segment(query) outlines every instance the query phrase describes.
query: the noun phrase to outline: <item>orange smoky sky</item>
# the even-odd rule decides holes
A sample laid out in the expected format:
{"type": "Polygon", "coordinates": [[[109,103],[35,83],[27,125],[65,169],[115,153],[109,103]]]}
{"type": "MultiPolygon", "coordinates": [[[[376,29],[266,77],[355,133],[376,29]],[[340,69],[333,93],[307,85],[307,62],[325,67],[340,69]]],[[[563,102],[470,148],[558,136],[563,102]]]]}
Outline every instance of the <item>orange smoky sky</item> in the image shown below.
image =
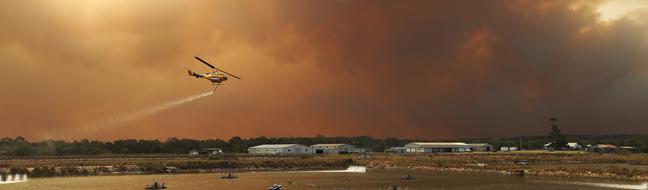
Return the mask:
{"type": "Polygon", "coordinates": [[[463,0],[441,1],[287,0],[267,1],[245,0],[228,1],[172,0],[146,1],[114,0],[80,1],[7,0],[0,2],[0,136],[24,136],[30,139],[96,139],[189,137],[193,139],[266,136],[361,135],[426,139],[472,137],[492,137],[546,134],[548,117],[558,117],[563,132],[575,134],[648,133],[648,56],[648,11],[645,1],[475,1],[463,0]],[[230,80],[213,95],[127,123],[89,130],[79,130],[85,124],[110,118],[212,90],[210,83],[187,76],[185,66],[201,72],[209,71],[194,58],[199,56],[229,72],[239,75],[243,80],[230,80]]]}

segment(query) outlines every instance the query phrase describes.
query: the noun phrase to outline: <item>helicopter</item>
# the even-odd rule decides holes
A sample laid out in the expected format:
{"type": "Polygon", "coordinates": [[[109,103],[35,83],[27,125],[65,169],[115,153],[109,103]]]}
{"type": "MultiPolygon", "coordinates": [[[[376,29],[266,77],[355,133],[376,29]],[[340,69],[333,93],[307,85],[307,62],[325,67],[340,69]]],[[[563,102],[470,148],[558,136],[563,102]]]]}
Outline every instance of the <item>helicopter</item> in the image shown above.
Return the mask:
{"type": "Polygon", "coordinates": [[[208,72],[204,74],[201,74],[194,72],[189,68],[187,68],[188,70],[188,74],[197,78],[201,78],[209,80],[212,84],[216,86],[214,89],[214,92],[218,86],[223,85],[222,83],[227,80],[229,80],[227,76],[231,76],[240,80],[241,78],[232,74],[217,68],[198,57],[193,57],[196,59],[213,69],[213,71],[208,72]]]}

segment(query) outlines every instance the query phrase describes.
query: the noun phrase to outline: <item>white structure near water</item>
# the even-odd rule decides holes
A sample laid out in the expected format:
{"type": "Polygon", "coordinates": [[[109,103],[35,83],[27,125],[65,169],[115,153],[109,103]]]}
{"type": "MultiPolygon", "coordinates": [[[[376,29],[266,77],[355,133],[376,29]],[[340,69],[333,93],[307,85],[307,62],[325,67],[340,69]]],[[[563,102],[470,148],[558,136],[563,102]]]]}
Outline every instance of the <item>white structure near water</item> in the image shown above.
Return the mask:
{"type": "Polygon", "coordinates": [[[265,145],[260,145],[248,148],[248,153],[253,154],[279,154],[283,155],[290,154],[314,154],[315,151],[314,151],[311,147],[298,144],[263,144],[265,145]]]}
{"type": "Polygon", "coordinates": [[[500,151],[506,151],[504,152],[509,151],[517,151],[518,149],[518,147],[500,147],[500,151]]]}
{"type": "Polygon", "coordinates": [[[319,173],[365,173],[367,172],[367,168],[364,166],[350,166],[345,170],[328,170],[310,171],[297,171],[300,172],[305,172],[310,173],[314,172],[319,173]]]}
{"type": "Polygon", "coordinates": [[[317,154],[333,154],[348,153],[352,153],[354,150],[354,146],[346,144],[316,144],[311,146],[317,154]]]}
{"type": "Polygon", "coordinates": [[[12,175],[10,174],[6,176],[1,176],[0,174],[0,184],[18,183],[23,182],[27,182],[28,180],[27,174],[16,174],[12,175]]]}
{"type": "Polygon", "coordinates": [[[405,145],[406,152],[411,153],[431,153],[452,152],[465,152],[471,149],[468,144],[460,142],[413,142],[405,145]]]}
{"type": "MultiPolygon", "coordinates": [[[[582,150],[582,146],[576,142],[568,142],[565,147],[563,147],[564,149],[571,150],[582,150]]],[[[551,142],[544,144],[543,147],[546,150],[554,150],[554,147],[552,147],[553,142],[551,142]]]]}

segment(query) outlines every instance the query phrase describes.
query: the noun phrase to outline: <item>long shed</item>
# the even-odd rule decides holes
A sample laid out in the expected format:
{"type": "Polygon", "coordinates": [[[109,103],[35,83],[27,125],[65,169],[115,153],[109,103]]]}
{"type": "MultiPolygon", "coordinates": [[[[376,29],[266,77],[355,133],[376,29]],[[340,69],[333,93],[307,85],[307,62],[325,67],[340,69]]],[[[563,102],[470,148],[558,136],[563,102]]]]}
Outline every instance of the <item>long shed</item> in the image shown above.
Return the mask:
{"type": "Polygon", "coordinates": [[[248,148],[248,153],[253,154],[314,154],[314,150],[310,147],[298,144],[264,144],[262,145],[255,146],[248,148]]]}
{"type": "Polygon", "coordinates": [[[413,142],[406,145],[404,146],[407,148],[407,152],[410,153],[428,153],[449,152],[465,152],[469,150],[470,150],[470,146],[468,144],[461,142],[413,142]]]}

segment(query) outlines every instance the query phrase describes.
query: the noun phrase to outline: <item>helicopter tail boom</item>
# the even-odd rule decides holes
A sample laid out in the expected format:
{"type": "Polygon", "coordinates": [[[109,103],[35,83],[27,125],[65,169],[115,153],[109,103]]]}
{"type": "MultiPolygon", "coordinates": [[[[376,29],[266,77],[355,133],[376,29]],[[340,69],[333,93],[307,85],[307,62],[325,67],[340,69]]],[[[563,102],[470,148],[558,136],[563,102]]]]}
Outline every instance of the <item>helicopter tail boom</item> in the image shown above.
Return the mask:
{"type": "Polygon", "coordinates": [[[189,75],[192,76],[196,77],[197,78],[203,78],[204,76],[200,74],[194,72],[190,69],[187,70],[189,75]]]}

